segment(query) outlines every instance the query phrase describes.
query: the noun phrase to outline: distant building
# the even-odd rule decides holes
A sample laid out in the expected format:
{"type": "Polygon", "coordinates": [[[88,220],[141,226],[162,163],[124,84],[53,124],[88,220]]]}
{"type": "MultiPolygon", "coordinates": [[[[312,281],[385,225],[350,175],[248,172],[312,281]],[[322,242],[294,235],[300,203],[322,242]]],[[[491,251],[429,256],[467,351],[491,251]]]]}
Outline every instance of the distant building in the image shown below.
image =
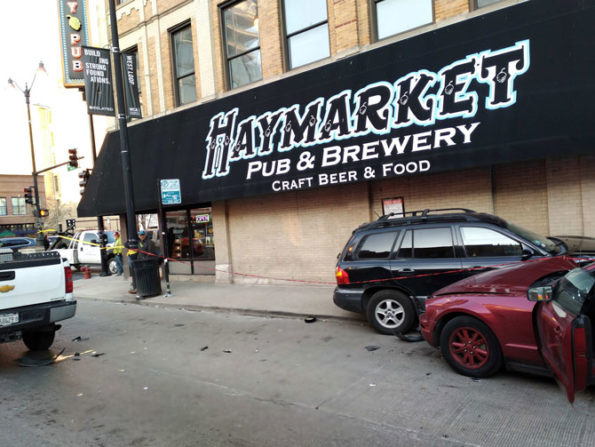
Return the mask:
{"type": "MultiPolygon", "coordinates": [[[[13,234],[18,235],[35,235],[36,231],[35,224],[36,219],[33,215],[34,205],[27,204],[25,200],[25,189],[31,187],[33,183],[31,175],[0,175],[0,236],[13,234]]],[[[41,207],[44,208],[46,203],[44,182],[41,176],[38,176],[39,195],[41,207]]]]}

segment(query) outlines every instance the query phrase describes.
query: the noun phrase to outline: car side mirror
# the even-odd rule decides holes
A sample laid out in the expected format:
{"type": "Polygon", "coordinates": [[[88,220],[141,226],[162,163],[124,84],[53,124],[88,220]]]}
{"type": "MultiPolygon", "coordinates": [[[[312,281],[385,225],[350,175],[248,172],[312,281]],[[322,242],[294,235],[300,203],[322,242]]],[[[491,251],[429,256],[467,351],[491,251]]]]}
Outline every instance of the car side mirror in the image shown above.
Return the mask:
{"type": "Polygon", "coordinates": [[[527,295],[527,300],[535,302],[546,302],[552,300],[552,292],[553,290],[551,286],[543,286],[541,287],[537,287],[529,288],[527,295]]]}
{"type": "Polygon", "coordinates": [[[521,259],[523,261],[530,259],[534,254],[534,253],[531,249],[525,248],[522,250],[521,259]]]}
{"type": "Polygon", "coordinates": [[[99,242],[95,239],[93,239],[89,242],[91,242],[91,244],[96,244],[99,242]]]}

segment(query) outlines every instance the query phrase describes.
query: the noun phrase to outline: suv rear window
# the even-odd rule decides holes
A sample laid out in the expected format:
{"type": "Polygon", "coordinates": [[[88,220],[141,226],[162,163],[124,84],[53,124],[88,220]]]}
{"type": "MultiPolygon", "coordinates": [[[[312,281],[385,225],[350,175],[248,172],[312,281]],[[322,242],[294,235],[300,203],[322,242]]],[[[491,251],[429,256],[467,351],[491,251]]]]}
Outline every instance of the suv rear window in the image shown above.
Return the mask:
{"type": "Polygon", "coordinates": [[[395,240],[398,232],[390,231],[392,232],[385,232],[367,235],[363,239],[355,256],[359,259],[385,259],[389,257],[392,251],[395,240]]]}
{"type": "Polygon", "coordinates": [[[447,227],[444,228],[437,228],[408,230],[405,235],[397,256],[404,258],[455,258],[451,229],[447,227]]]}

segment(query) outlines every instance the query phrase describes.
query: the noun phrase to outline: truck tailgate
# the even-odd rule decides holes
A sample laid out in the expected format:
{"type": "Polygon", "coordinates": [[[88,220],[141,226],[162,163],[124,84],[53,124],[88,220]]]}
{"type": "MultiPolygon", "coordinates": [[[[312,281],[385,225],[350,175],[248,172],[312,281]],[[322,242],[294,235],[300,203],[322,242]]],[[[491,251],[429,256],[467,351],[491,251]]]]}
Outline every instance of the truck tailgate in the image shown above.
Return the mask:
{"type": "Polygon", "coordinates": [[[59,257],[29,261],[0,263],[0,310],[26,306],[40,303],[65,299],[65,283],[64,266],[59,257]]]}

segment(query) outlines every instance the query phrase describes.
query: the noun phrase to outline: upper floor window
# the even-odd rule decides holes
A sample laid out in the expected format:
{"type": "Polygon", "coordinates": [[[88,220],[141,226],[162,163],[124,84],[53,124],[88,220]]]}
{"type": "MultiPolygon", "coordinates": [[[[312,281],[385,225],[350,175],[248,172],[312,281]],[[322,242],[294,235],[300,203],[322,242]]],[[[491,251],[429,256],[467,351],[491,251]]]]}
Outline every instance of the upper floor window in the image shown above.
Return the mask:
{"type": "Polygon", "coordinates": [[[243,0],[224,8],[222,12],[225,44],[225,55],[227,66],[229,84],[232,89],[262,79],[261,57],[259,35],[258,9],[256,0],[243,0]]]}
{"type": "Polygon", "coordinates": [[[433,22],[433,0],[375,0],[376,31],[378,40],[410,30],[421,26],[433,22]]]}
{"type": "Polygon", "coordinates": [[[11,198],[12,206],[12,214],[15,215],[26,215],[26,205],[25,198],[23,197],[13,197],[11,198]]]}
{"type": "Polygon", "coordinates": [[[173,65],[175,104],[179,106],[195,101],[197,99],[194,60],[193,44],[191,23],[171,31],[173,65]]]}
{"type": "Polygon", "coordinates": [[[8,215],[7,204],[6,198],[0,198],[0,215],[8,215]]]}
{"type": "Polygon", "coordinates": [[[489,5],[503,1],[504,0],[474,0],[475,2],[475,7],[478,8],[484,7],[489,5]]]}
{"type": "Polygon", "coordinates": [[[289,68],[292,69],[330,56],[327,4],[326,0],[284,0],[284,12],[289,68]]]}

